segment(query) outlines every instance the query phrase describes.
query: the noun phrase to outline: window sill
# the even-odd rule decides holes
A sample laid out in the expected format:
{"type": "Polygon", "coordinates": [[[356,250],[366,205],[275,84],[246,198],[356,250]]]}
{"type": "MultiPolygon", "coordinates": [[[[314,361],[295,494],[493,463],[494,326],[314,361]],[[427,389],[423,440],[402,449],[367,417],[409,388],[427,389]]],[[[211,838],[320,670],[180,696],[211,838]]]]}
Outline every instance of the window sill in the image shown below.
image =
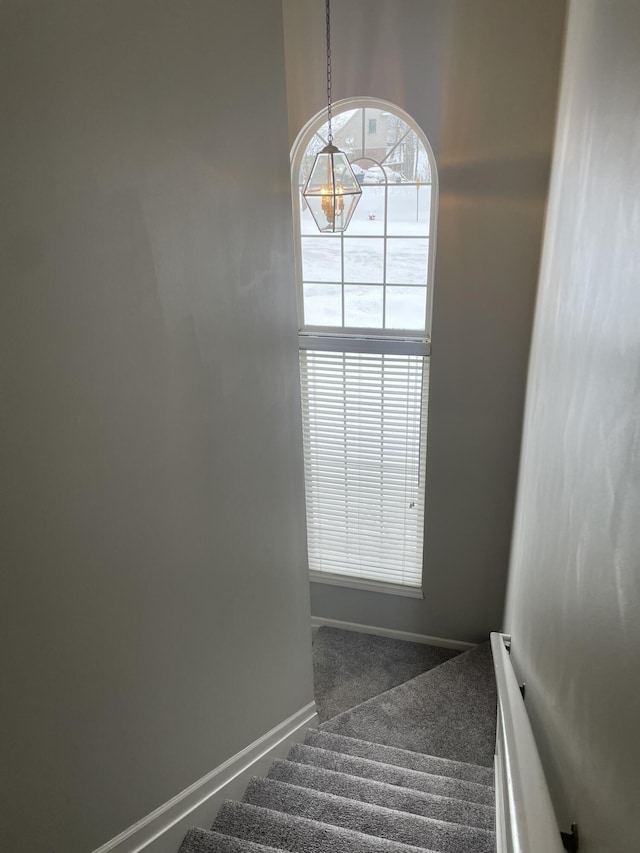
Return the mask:
{"type": "Polygon", "coordinates": [[[421,588],[408,586],[387,582],[377,581],[347,576],[314,571],[309,571],[309,577],[311,582],[329,585],[334,585],[392,595],[399,596],[423,599],[424,595],[421,588]]]}

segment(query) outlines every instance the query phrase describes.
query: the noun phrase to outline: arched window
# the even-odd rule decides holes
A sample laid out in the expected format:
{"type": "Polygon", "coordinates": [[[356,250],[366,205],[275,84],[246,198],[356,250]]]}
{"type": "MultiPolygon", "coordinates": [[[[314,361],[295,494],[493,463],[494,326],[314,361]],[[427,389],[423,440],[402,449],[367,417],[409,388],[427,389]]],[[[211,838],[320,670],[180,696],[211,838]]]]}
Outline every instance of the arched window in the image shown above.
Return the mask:
{"type": "Polygon", "coordinates": [[[386,102],[370,99],[350,99],[333,105],[334,143],[347,154],[364,192],[346,233],[320,233],[300,193],[318,152],[326,143],[326,113],[319,114],[301,131],[291,153],[296,253],[309,561],[312,580],[421,596],[425,492],[427,411],[437,185],[434,157],[424,134],[405,112],[386,102]]]}

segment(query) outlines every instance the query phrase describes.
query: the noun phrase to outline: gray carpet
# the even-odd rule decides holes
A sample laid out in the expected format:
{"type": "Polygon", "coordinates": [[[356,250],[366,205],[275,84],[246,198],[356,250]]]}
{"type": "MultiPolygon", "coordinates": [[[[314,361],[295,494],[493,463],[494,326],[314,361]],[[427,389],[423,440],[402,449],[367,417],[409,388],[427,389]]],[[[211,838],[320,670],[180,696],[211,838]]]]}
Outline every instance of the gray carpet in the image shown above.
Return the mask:
{"type": "MultiPolygon", "coordinates": [[[[267,846],[296,853],[424,853],[427,848],[411,846],[302,817],[293,818],[285,813],[248,804],[228,801],[223,804],[214,824],[214,831],[243,840],[262,838],[267,846]]],[[[192,853],[188,848],[181,848],[180,853],[192,853]]],[[[215,846],[208,849],[217,853],[215,846]]]]}
{"type": "Polygon", "coordinates": [[[490,645],[485,643],[442,665],[338,715],[322,724],[322,730],[426,754],[489,767],[493,764],[495,744],[496,709],[497,698],[490,645]]]}
{"type": "Polygon", "coordinates": [[[315,698],[320,721],[324,722],[335,716],[420,674],[425,672],[458,655],[458,651],[367,634],[320,626],[313,643],[313,663],[315,698]]]}
{"type": "Polygon", "coordinates": [[[291,819],[300,817],[414,846],[420,846],[449,853],[494,853],[494,833],[484,829],[462,825],[411,814],[293,785],[275,780],[253,778],[249,784],[243,799],[244,803],[284,813],[291,819]]]}
{"type": "MultiPolygon", "coordinates": [[[[266,778],[252,778],[241,802],[225,801],[210,831],[192,828],[185,838],[179,853],[400,853],[495,853],[495,800],[491,762],[495,729],[495,686],[488,644],[453,657],[425,672],[328,720],[320,729],[308,731],[304,744],[294,744],[285,759],[274,760],[266,778]]],[[[371,636],[357,635],[365,654],[358,664],[378,672],[382,683],[388,677],[389,658],[408,650],[393,648],[397,641],[383,642],[387,661],[379,666],[371,636]]],[[[345,684],[337,690],[338,679],[326,691],[334,700],[351,701],[354,695],[345,684]]],[[[335,637],[329,628],[322,643],[336,652],[344,638],[335,637]]],[[[365,676],[354,690],[372,689],[377,676],[365,676]]],[[[341,678],[352,671],[350,662],[342,666],[341,678]]],[[[419,653],[429,652],[428,647],[418,646],[419,653]]]]}
{"type": "Polygon", "coordinates": [[[291,751],[287,760],[301,764],[309,765],[353,776],[430,794],[493,806],[495,799],[493,787],[464,780],[426,773],[327,750],[298,744],[291,751]]]}
{"type": "Polygon", "coordinates": [[[312,765],[298,763],[294,761],[275,760],[268,774],[268,778],[306,788],[407,813],[453,823],[493,830],[494,822],[494,807],[431,793],[421,792],[380,781],[358,777],[312,765]]]}
{"type": "MultiPolygon", "coordinates": [[[[424,754],[369,741],[361,740],[336,734],[320,729],[308,731],[304,744],[325,751],[331,751],[344,757],[365,759],[386,765],[436,776],[468,781],[483,785],[493,785],[493,768],[464,763],[441,757],[424,754]]],[[[295,745],[293,749],[301,748],[303,745],[295,745]]]]}
{"type": "Polygon", "coordinates": [[[260,844],[209,831],[194,827],[189,830],[181,846],[179,853],[219,853],[278,853],[277,849],[260,844]]]}

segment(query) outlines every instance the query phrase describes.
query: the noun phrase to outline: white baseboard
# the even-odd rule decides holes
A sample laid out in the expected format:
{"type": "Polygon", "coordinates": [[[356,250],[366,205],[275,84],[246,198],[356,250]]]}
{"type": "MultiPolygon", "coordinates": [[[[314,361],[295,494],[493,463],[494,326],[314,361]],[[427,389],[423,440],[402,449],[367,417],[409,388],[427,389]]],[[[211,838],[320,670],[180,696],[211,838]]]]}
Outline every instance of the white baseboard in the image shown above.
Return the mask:
{"type": "Polygon", "coordinates": [[[392,629],[366,625],[321,617],[311,616],[312,627],[328,626],[345,630],[370,634],[440,647],[467,650],[475,647],[477,644],[464,641],[419,634],[392,629]]]}
{"type": "Polygon", "coordinates": [[[292,744],[303,739],[306,729],[319,725],[315,702],[307,705],[154,811],[93,852],[104,853],[177,853],[185,834],[191,826],[210,827],[224,799],[240,799],[251,776],[264,774],[274,759],[285,756],[292,744]]]}

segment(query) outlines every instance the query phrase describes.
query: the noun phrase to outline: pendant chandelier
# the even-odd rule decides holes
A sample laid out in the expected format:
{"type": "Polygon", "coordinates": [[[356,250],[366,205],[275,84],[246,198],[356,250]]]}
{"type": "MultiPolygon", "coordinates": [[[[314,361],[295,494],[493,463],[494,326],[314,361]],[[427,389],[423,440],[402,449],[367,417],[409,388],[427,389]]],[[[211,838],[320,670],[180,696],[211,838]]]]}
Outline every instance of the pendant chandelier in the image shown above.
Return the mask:
{"type": "Polygon", "coordinates": [[[316,157],[302,195],[305,200],[320,232],[345,232],[362,193],[360,186],[345,154],[333,144],[331,87],[330,0],[326,0],[327,89],[328,143],[316,157]]]}

